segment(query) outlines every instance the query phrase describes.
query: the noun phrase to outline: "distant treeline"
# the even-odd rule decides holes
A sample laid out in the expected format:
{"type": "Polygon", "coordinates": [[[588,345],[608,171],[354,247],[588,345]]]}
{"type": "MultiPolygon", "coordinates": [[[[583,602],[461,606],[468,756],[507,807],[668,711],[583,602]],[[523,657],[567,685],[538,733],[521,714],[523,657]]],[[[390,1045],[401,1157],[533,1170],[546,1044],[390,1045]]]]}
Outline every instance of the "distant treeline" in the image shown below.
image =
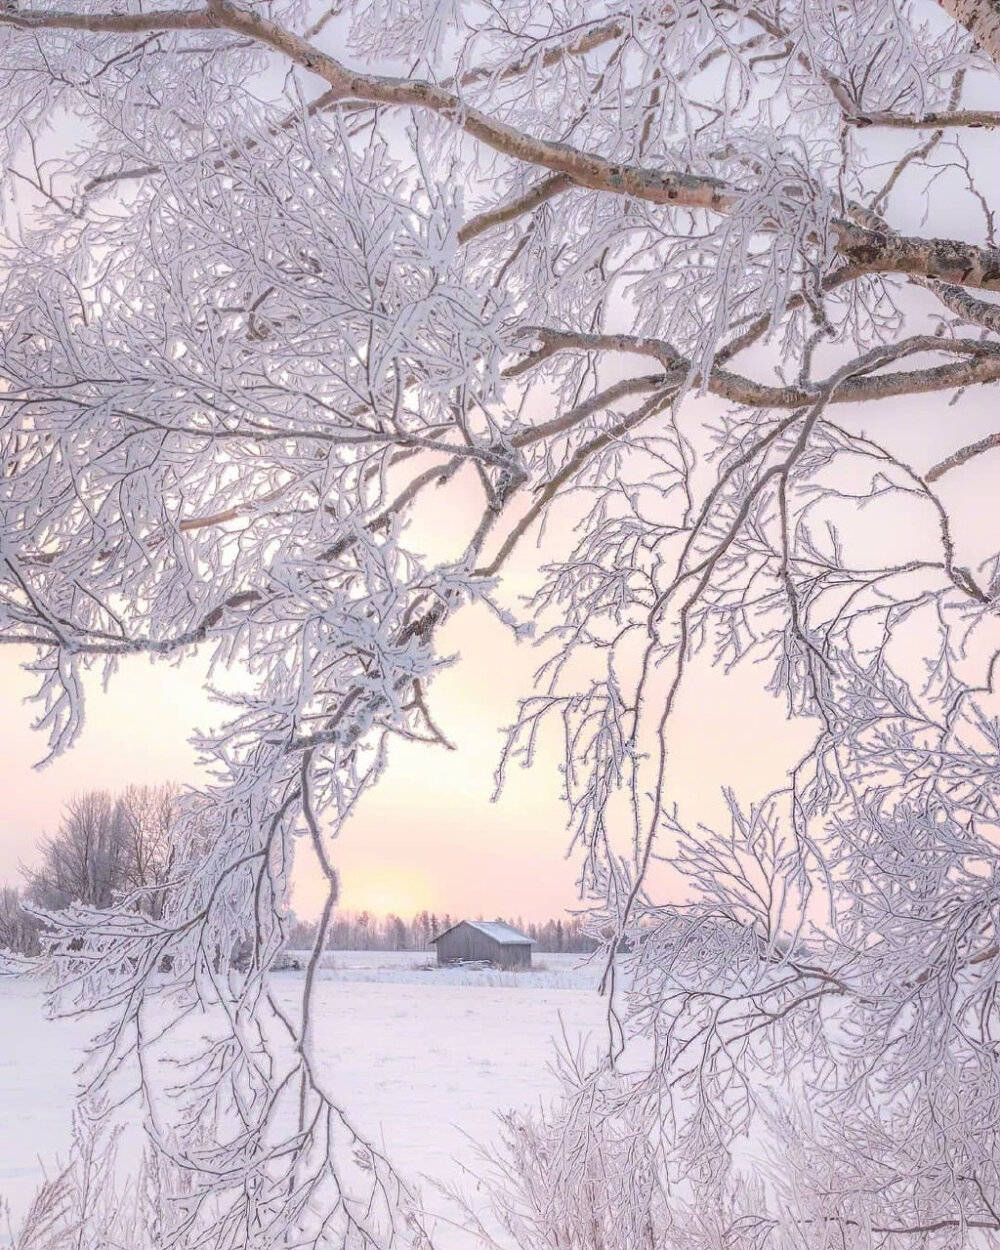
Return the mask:
{"type": "MultiPolygon", "coordinates": [[[[104,791],[87,791],[67,803],[56,832],[40,840],[36,866],[23,869],[21,886],[0,884],[0,948],[26,955],[40,954],[45,929],[34,909],[57,911],[75,902],[103,909],[125,894],[133,896],[139,909],[159,920],[174,858],[174,827],[178,789],[172,785],[132,786],[117,795],[104,791]]],[[[423,911],[408,919],[394,915],[376,916],[367,911],[338,913],[331,925],[326,947],[336,949],[403,951],[429,951],[432,938],[463,918],[423,911]]],[[[588,952],[598,944],[586,936],[581,916],[525,923],[520,916],[503,919],[537,941],[537,952],[588,952]]],[[[292,918],[288,928],[288,945],[295,949],[309,948],[314,941],[317,925],[292,918]]]]}
{"type": "MultiPolygon", "coordinates": [[[[341,913],[332,920],[326,945],[328,949],[387,951],[419,951],[431,949],[431,939],[467,916],[453,917],[446,913],[440,916],[425,910],[407,919],[393,914],[381,917],[368,912],[341,913]]],[[[500,919],[537,941],[536,951],[542,953],[585,953],[594,950],[598,943],[586,933],[583,917],[572,915],[564,919],[550,919],[541,923],[526,922],[520,917],[475,917],[475,919],[500,919]]],[[[294,919],[289,929],[289,947],[303,949],[313,945],[316,933],[316,924],[294,919]]]]}

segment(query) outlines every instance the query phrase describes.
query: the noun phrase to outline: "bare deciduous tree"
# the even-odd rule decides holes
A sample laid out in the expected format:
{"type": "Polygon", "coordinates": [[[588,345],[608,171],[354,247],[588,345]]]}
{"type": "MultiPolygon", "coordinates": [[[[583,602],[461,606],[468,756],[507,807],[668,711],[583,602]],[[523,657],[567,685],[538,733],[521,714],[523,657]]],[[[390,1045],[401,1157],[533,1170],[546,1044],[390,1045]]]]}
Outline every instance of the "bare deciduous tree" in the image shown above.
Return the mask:
{"type": "Polygon", "coordinates": [[[202,743],[217,781],[187,799],[177,878],[156,921],[135,907],[72,906],[59,917],[64,1002],[116,1010],[94,1088],[142,1051],[151,1014],[166,1045],[196,1004],[220,1022],[170,1109],[143,1084],[152,1141],[181,1178],[162,1246],[417,1245],[424,1236],[391,1169],[329,1098],[312,1059],[309,1001],[338,886],[330,839],[383,769],[393,737],[444,742],[430,703],[439,628],[467,601],[484,599],[510,620],[502,582],[512,557],[548,517],[563,540],[523,621],[550,628],[551,655],[511,737],[507,761],[533,758],[540,725],[563,727],[567,797],[597,931],[608,936],[610,1057],[594,1070],[570,1070],[563,1117],[520,1127],[506,1173],[521,1246],[944,1247],[994,1236],[999,1227],[997,971],[997,552],[953,525],[951,490],[1000,446],[995,420],[948,404],[1000,380],[1000,256],[995,241],[998,21],[995,0],[557,0],[553,1],[350,0],[327,11],[304,2],[51,5],[0,7],[9,185],[0,364],[4,384],[0,637],[30,647],[52,751],[69,747],[82,721],[81,671],[143,653],[169,660],[199,648],[251,678],[227,727],[202,743]],[[756,660],[814,738],[777,794],[732,806],[728,829],[689,829],[673,804],[671,733],[687,674],[710,661],[723,673],[756,660]],[[281,944],[295,835],[310,844],[329,887],[299,1019],[278,1011],[266,973],[281,944]],[[406,525],[438,491],[478,492],[476,515],[457,514],[449,551],[427,556],[406,525]],[[687,883],[684,903],[658,901],[655,869],[664,862],[687,883]],[[898,429],[870,429],[872,407],[898,398],[898,429]],[[647,1059],[626,1074],[617,1059],[632,1042],[647,1059]],[[252,951],[245,968],[224,968],[237,944],[252,951]]]}
{"type": "Polygon", "coordinates": [[[37,920],[26,907],[20,891],[16,886],[0,885],[0,951],[9,951],[17,955],[34,956],[40,952],[39,934],[40,926],[37,920]]]}
{"type": "Polygon", "coordinates": [[[128,894],[139,908],[157,918],[162,912],[164,890],[169,881],[174,852],[173,829],[178,792],[173,785],[147,786],[133,785],[117,796],[105,791],[88,791],[69,801],[56,834],[40,839],[37,864],[25,871],[28,898],[43,909],[60,910],[75,902],[99,909],[107,909],[128,894]]]}

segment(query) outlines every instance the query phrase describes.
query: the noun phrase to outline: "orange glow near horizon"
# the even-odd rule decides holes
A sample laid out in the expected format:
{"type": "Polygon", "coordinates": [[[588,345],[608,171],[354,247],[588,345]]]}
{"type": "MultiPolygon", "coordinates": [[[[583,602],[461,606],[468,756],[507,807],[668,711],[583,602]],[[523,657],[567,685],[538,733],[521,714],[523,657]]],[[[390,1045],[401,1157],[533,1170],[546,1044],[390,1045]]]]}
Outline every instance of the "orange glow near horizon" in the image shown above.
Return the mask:
{"type": "MultiPolygon", "coordinates": [[[[348,880],[342,883],[341,909],[357,913],[366,912],[379,917],[394,915],[407,919],[425,910],[434,911],[435,898],[432,884],[425,874],[412,868],[388,863],[361,864],[347,874],[348,880]]],[[[297,869],[293,875],[292,907],[302,916],[311,917],[320,910],[325,896],[325,883],[310,865],[297,869]]]]}

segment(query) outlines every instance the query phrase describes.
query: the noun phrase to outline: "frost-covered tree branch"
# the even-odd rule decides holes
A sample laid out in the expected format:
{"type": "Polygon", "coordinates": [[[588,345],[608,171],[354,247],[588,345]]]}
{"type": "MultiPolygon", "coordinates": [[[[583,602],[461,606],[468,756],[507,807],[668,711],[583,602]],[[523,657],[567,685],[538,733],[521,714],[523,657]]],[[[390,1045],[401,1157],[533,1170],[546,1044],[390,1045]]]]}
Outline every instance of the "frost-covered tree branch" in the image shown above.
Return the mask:
{"type": "Polygon", "coordinates": [[[146,1239],[157,1246],[424,1246],[413,1196],[326,1088],[310,1048],[314,961],[295,1017],[270,994],[269,971],[283,940],[292,854],[308,846],[328,887],[321,934],[338,901],[335,837],[391,761],[395,739],[447,742],[433,715],[440,629],[472,600],[541,638],[542,670],[523,702],[500,772],[535,759],[548,724],[558,726],[571,833],[607,962],[609,1058],[565,1065],[566,1105],[546,1121],[513,1120],[495,1203],[520,1248],[947,1246],[997,1229],[996,931],[998,566],[996,543],[955,520],[956,494],[1000,447],[991,398],[1000,375],[1000,275],[992,135],[999,109],[995,4],[916,0],[702,3],[369,0],[149,5],[83,0],[69,10],[39,2],[1,5],[4,199],[0,268],[0,640],[27,648],[51,752],[69,749],[84,720],[84,674],[143,652],[165,663],[202,651],[226,677],[229,723],[199,743],[215,781],[184,799],[175,854],[154,910],[135,894],[49,911],[49,960],[62,1010],[109,1012],[90,1061],[88,1106],[139,1100],[164,1211],[146,1239]],[[728,823],[706,829],[675,808],[675,733],[690,679],[756,663],[811,740],[772,795],[727,796],[728,823]],[[529,608],[512,608],[504,577],[544,529],[546,561],[529,608]],[[456,505],[447,535],[420,530],[430,501],[456,505]]]}
{"type": "MultiPolygon", "coordinates": [[[[353,71],[287,27],[222,0],[215,0],[202,11],[158,11],[147,15],[102,13],[77,14],[58,11],[0,14],[0,22],[27,29],[80,29],[100,33],[137,33],[161,29],[226,30],[258,40],[328,82],[334,99],[427,110],[452,122],[471,137],[512,159],[544,168],[582,188],[646,200],[661,205],[731,214],[738,209],[747,189],[711,177],[678,171],[665,174],[628,164],[620,164],[590,152],[540,138],[500,122],[471,106],[459,94],[426,81],[390,78],[353,71]]],[[[834,217],[828,223],[847,262],[870,272],[898,272],[991,290],[1000,290],[1000,253],[959,240],[905,238],[834,217]]]]}

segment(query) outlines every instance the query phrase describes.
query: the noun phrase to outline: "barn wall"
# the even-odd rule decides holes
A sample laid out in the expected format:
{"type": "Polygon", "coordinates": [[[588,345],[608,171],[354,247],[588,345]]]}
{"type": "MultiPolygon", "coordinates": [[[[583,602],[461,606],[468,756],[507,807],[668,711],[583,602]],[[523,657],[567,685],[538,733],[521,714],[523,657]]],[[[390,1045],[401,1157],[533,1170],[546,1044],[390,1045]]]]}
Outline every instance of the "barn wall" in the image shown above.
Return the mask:
{"type": "Polygon", "coordinates": [[[504,946],[470,925],[463,923],[438,939],[435,944],[437,951],[437,963],[444,964],[460,961],[491,961],[502,967],[530,967],[530,947],[526,944],[504,946]]]}
{"type": "Polygon", "coordinates": [[[473,927],[463,923],[441,937],[436,944],[438,952],[438,962],[443,963],[452,962],[456,960],[491,960],[495,958],[498,950],[498,944],[473,927]]]}
{"type": "Polygon", "coordinates": [[[497,961],[501,967],[508,968],[531,967],[531,948],[527,943],[498,946],[498,953],[497,961]]]}

